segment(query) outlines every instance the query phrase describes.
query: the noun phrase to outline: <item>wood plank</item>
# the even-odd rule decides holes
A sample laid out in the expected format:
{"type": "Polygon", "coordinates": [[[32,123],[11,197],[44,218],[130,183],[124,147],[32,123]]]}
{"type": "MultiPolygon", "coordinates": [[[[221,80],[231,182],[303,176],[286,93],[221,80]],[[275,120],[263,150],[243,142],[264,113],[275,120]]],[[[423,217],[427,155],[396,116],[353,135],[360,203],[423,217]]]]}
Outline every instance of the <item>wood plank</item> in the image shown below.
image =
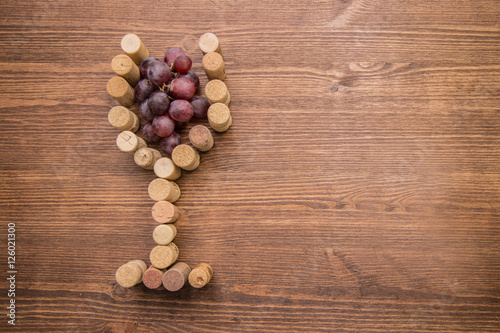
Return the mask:
{"type": "MultiPolygon", "coordinates": [[[[0,222],[5,231],[11,222],[16,223],[16,327],[25,332],[410,332],[500,332],[500,108],[500,50],[499,7],[496,0],[470,1],[357,0],[273,1],[140,1],[41,2],[4,0],[0,5],[0,108],[3,124],[0,134],[0,222]],[[207,30],[216,33],[222,43],[234,126],[226,133],[214,133],[215,148],[201,155],[200,167],[177,180],[183,194],[176,204],[181,211],[176,240],[182,260],[192,265],[208,261],[216,271],[213,280],[202,290],[186,287],[175,293],[150,290],[141,285],[128,289],[118,287],[113,274],[120,265],[132,259],[148,260],[154,226],[147,186],[155,174],[137,167],[131,156],[116,149],[115,140],[118,133],[107,121],[107,111],[117,103],[106,94],[105,84],[112,75],[110,60],[121,52],[120,41],[125,33],[138,33],[152,55],[161,58],[168,46],[182,46],[193,60],[193,70],[200,75],[202,88],[206,83],[196,39],[207,30]]],[[[2,274],[0,303],[7,307],[7,273],[2,274]]],[[[196,120],[180,133],[187,144],[189,128],[207,120],[196,120]]],[[[11,329],[6,316],[0,322],[0,331],[11,329]]],[[[0,262],[7,264],[7,250],[1,250],[0,262]]],[[[7,244],[6,232],[0,232],[1,244],[7,244]]],[[[130,109],[138,114],[137,104],[130,109]]]]}

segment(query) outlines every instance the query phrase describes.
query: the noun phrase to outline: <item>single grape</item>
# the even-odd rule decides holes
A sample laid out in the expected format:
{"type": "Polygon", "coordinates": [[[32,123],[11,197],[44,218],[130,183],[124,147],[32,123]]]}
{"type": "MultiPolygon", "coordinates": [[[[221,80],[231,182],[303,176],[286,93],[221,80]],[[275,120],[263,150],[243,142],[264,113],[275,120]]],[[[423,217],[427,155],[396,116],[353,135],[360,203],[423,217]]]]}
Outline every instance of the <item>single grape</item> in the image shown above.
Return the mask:
{"type": "Polygon", "coordinates": [[[156,135],[153,128],[152,123],[146,123],[142,128],[142,132],[144,140],[151,143],[158,142],[162,139],[160,136],[156,135]]]}
{"type": "Polygon", "coordinates": [[[187,127],[189,123],[189,121],[183,122],[176,121],[175,124],[175,130],[179,130],[179,131],[187,127]]]}
{"type": "Polygon", "coordinates": [[[164,62],[168,64],[168,66],[171,66],[172,64],[178,56],[183,55],[185,55],[184,51],[180,48],[176,47],[170,47],[165,53],[164,62]]]}
{"type": "Polygon", "coordinates": [[[184,73],[188,72],[191,68],[192,64],[192,60],[186,55],[180,55],[174,60],[173,65],[173,69],[179,73],[184,73]]]}
{"type": "Polygon", "coordinates": [[[196,118],[205,118],[207,117],[207,113],[210,106],[210,104],[206,98],[199,96],[193,96],[191,100],[189,100],[193,108],[193,116],[196,118]]]}
{"type": "Polygon", "coordinates": [[[151,83],[146,79],[141,79],[136,85],[134,89],[136,99],[139,103],[145,100],[156,90],[157,90],[157,86],[151,83]]]}
{"type": "Polygon", "coordinates": [[[148,57],[143,60],[142,61],[139,68],[140,70],[140,74],[142,78],[147,78],[147,69],[151,62],[156,61],[158,61],[159,60],[153,57],[148,57]]]}
{"type": "Polygon", "coordinates": [[[152,123],[153,129],[156,134],[157,135],[161,137],[167,137],[173,133],[175,126],[175,121],[167,114],[159,116],[158,116],[153,119],[152,123]]]}
{"type": "Polygon", "coordinates": [[[155,84],[161,87],[162,85],[167,83],[170,81],[171,75],[170,67],[164,62],[160,61],[152,61],[149,65],[147,69],[147,76],[150,81],[155,84]]]}
{"type": "Polygon", "coordinates": [[[182,122],[186,122],[190,120],[192,118],[193,114],[193,108],[191,104],[187,101],[182,99],[179,99],[172,101],[168,112],[172,119],[176,121],[182,122]]]}
{"type": "Polygon", "coordinates": [[[159,144],[159,149],[163,151],[168,154],[171,154],[175,147],[181,144],[181,137],[179,133],[175,131],[171,134],[171,135],[162,139],[159,144]]]}
{"type": "Polygon", "coordinates": [[[188,100],[192,98],[196,90],[195,85],[189,78],[185,77],[177,78],[172,80],[169,91],[171,96],[175,99],[181,99],[188,100]]]}
{"type": "Polygon", "coordinates": [[[167,113],[169,108],[170,102],[170,100],[166,92],[159,90],[151,94],[151,95],[148,99],[148,106],[150,110],[155,116],[159,116],[167,113]]]}
{"type": "Polygon", "coordinates": [[[195,84],[195,88],[197,91],[200,85],[200,81],[198,75],[191,70],[187,71],[189,72],[183,73],[178,75],[177,78],[184,77],[186,77],[190,79],[195,84]]]}
{"type": "Polygon", "coordinates": [[[147,121],[151,121],[153,120],[155,116],[150,110],[148,106],[148,100],[144,100],[140,105],[139,109],[140,111],[141,117],[147,121]]]}

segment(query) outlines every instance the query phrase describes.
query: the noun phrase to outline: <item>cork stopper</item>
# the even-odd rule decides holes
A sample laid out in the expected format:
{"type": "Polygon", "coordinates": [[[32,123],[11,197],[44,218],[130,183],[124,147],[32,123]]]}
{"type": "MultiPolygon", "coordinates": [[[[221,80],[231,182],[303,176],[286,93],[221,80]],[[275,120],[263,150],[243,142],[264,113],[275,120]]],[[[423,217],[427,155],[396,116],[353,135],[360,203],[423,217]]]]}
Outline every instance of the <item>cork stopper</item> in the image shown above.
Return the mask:
{"type": "Polygon", "coordinates": [[[197,151],[192,147],[185,144],[177,145],[172,152],[172,159],[174,163],[179,167],[185,170],[190,171],[196,169],[199,165],[200,161],[200,157],[197,151]]]}
{"type": "Polygon", "coordinates": [[[230,103],[230,95],[226,85],[223,81],[216,79],[208,82],[205,87],[205,93],[206,97],[210,104],[219,103],[223,103],[227,105],[230,103]]]}
{"type": "Polygon", "coordinates": [[[133,260],[128,263],[133,264],[134,264],[138,266],[141,270],[142,274],[147,270],[147,266],[145,262],[141,260],[133,260]]]}
{"type": "Polygon", "coordinates": [[[130,57],[124,54],[120,54],[113,58],[111,63],[111,67],[115,74],[122,77],[126,79],[131,86],[135,86],[140,79],[140,73],[139,68],[133,61],[130,57]]]}
{"type": "Polygon", "coordinates": [[[159,269],[164,269],[168,267],[174,263],[178,259],[179,251],[177,247],[174,243],[170,243],[166,246],[160,245],[155,246],[150,253],[150,260],[152,265],[159,269]]]}
{"type": "Polygon", "coordinates": [[[215,103],[209,107],[207,114],[208,120],[210,125],[215,131],[220,132],[225,132],[232,124],[232,119],[231,115],[230,110],[225,104],[221,103],[215,103]]]}
{"type": "Polygon", "coordinates": [[[108,116],[108,120],[111,125],[120,131],[128,131],[135,132],[139,129],[140,121],[138,117],[132,112],[128,109],[122,106],[115,106],[109,111],[108,116]]]}
{"type": "Polygon", "coordinates": [[[153,238],[155,242],[159,245],[167,245],[172,242],[176,235],[177,235],[177,231],[176,227],[172,224],[160,224],[154,229],[153,234],[153,238]]]}
{"type": "Polygon", "coordinates": [[[115,275],[117,283],[124,288],[128,288],[132,287],[141,281],[143,273],[142,267],[144,267],[145,263],[139,260],[135,260],[127,263],[123,265],[118,268],[115,275]]]}
{"type": "Polygon", "coordinates": [[[149,184],[148,188],[148,192],[151,199],[157,201],[168,201],[172,203],[178,200],[181,194],[180,188],[178,186],[175,182],[166,180],[161,178],[156,178],[149,184]]]}
{"type": "Polygon", "coordinates": [[[201,263],[192,270],[189,275],[189,282],[193,287],[197,288],[201,288],[208,284],[211,279],[213,275],[213,270],[209,264],[205,263],[201,263]]]}
{"type": "Polygon", "coordinates": [[[171,223],[175,222],[178,218],[180,214],[179,210],[176,206],[171,203],[167,201],[157,201],[152,208],[152,215],[154,220],[159,223],[171,223]]]}
{"type": "Polygon", "coordinates": [[[166,157],[162,157],[155,162],[154,167],[154,171],[157,177],[166,179],[170,180],[174,180],[178,179],[181,175],[181,169],[173,163],[173,162],[170,158],[166,157]]]}
{"type": "Polygon", "coordinates": [[[138,36],[134,34],[127,34],[122,38],[121,43],[121,47],[124,52],[133,60],[136,65],[140,65],[143,59],[149,57],[149,53],[147,49],[142,42],[138,36]]]}
{"type": "Polygon", "coordinates": [[[148,146],[144,140],[133,133],[129,131],[123,131],[117,136],[116,143],[118,147],[121,151],[133,154],[140,148],[148,146]]]}
{"type": "Polygon", "coordinates": [[[191,271],[190,266],[183,262],[178,262],[164,273],[162,279],[163,286],[169,291],[175,292],[181,289],[187,281],[191,271]]]}
{"type": "Polygon", "coordinates": [[[106,87],[108,94],[121,104],[121,105],[126,106],[131,106],[134,102],[135,94],[133,89],[127,81],[123,78],[119,76],[115,76],[110,79],[107,83],[106,87]]]}
{"type": "Polygon", "coordinates": [[[214,140],[212,135],[210,131],[206,126],[202,125],[193,126],[189,132],[189,139],[192,145],[200,151],[207,151],[212,148],[214,144],[214,140]]]}
{"type": "Polygon", "coordinates": [[[226,74],[225,65],[222,57],[219,53],[215,52],[211,52],[204,55],[202,61],[202,65],[209,80],[220,79],[218,80],[223,80],[226,78],[226,74]]]}
{"type": "Polygon", "coordinates": [[[164,271],[156,268],[157,267],[151,266],[144,272],[143,277],[143,283],[147,288],[152,289],[163,289],[162,286],[162,277],[164,273],[164,271]]]}
{"type": "Polygon", "coordinates": [[[145,169],[153,169],[153,167],[156,161],[162,157],[161,153],[158,150],[146,147],[144,147],[137,150],[134,155],[134,160],[137,165],[145,169]]]}
{"type": "Polygon", "coordinates": [[[222,54],[219,40],[215,34],[208,32],[200,36],[199,43],[199,47],[203,54],[206,54],[212,52],[218,52],[221,56],[222,54]]]}

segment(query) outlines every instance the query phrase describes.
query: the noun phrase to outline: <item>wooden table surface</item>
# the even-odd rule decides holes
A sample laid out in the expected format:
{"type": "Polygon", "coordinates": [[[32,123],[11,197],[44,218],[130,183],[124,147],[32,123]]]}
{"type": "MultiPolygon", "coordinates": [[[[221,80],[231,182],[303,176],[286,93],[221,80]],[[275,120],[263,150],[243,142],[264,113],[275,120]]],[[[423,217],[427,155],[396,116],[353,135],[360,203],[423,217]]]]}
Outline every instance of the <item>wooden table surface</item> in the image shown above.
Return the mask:
{"type": "MultiPolygon", "coordinates": [[[[1,331],[12,329],[7,316],[10,299],[16,299],[16,331],[39,332],[500,332],[500,7],[497,0],[414,0],[251,1],[247,0],[175,1],[37,1],[3,0],[0,5],[0,107],[2,126],[0,131],[1,277],[1,331]],[[121,52],[120,39],[129,32],[139,35],[153,56],[161,57],[168,47],[180,45],[193,60],[195,71],[206,85],[197,39],[209,30],[220,38],[225,59],[234,125],[228,132],[215,135],[215,148],[202,154],[200,167],[177,180],[183,193],[177,204],[182,212],[175,241],[181,251],[179,259],[193,266],[200,262],[210,262],[216,274],[205,289],[186,287],[175,293],[146,289],[142,284],[126,290],[116,285],[114,274],[119,266],[132,259],[148,260],[154,226],[147,187],[154,174],[135,165],[131,156],[118,150],[114,142],[118,133],[107,121],[107,111],[117,103],[106,93],[105,84],[112,75],[110,60],[121,52]],[[15,298],[8,297],[7,224],[15,222],[15,298]]],[[[181,135],[187,143],[187,128],[181,135]]]]}

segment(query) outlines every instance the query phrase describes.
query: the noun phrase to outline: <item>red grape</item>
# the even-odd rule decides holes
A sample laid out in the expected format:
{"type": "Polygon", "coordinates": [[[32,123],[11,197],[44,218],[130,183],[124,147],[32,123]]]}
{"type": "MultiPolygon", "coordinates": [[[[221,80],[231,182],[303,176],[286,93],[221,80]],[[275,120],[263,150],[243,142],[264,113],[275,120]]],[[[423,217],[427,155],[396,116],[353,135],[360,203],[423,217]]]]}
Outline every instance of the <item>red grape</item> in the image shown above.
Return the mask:
{"type": "Polygon", "coordinates": [[[172,119],[173,119],[180,122],[186,122],[190,120],[192,118],[193,114],[193,108],[191,104],[187,101],[182,99],[178,99],[171,102],[168,112],[172,119]]]}
{"type": "Polygon", "coordinates": [[[198,96],[193,96],[191,100],[189,100],[193,108],[193,116],[197,118],[205,118],[207,117],[207,113],[210,106],[210,104],[206,98],[198,96]]]}
{"type": "Polygon", "coordinates": [[[173,69],[178,72],[181,73],[185,73],[189,71],[192,65],[192,60],[186,55],[180,55],[174,60],[173,65],[173,69]]]}
{"type": "Polygon", "coordinates": [[[158,142],[162,139],[160,136],[156,135],[156,134],[153,129],[152,123],[147,123],[143,126],[142,131],[143,137],[146,141],[151,143],[158,142]]]}
{"type": "Polygon", "coordinates": [[[159,61],[152,61],[149,65],[147,69],[147,76],[150,81],[155,84],[161,87],[164,84],[168,83],[171,78],[171,73],[170,68],[165,62],[159,61]]]}
{"type": "Polygon", "coordinates": [[[175,124],[175,130],[181,130],[187,127],[189,123],[189,121],[183,122],[176,121],[175,124]]]}
{"type": "Polygon", "coordinates": [[[185,55],[184,51],[180,48],[176,47],[171,47],[173,48],[170,48],[166,51],[164,59],[164,62],[168,64],[168,66],[171,66],[172,64],[178,56],[183,55],[185,55]]]}
{"type": "Polygon", "coordinates": [[[181,137],[179,133],[174,131],[171,135],[162,139],[159,144],[159,149],[163,151],[168,154],[171,154],[175,147],[181,144],[181,137]]]}
{"type": "Polygon", "coordinates": [[[181,78],[176,78],[172,80],[169,91],[171,96],[175,99],[181,99],[188,100],[192,98],[196,90],[194,83],[189,78],[185,77],[179,77],[181,78]]]}
{"type": "Polygon", "coordinates": [[[159,60],[153,57],[148,57],[143,60],[142,61],[139,68],[140,69],[140,73],[142,78],[147,78],[147,69],[150,63],[154,61],[158,61],[159,60]]]}
{"type": "Polygon", "coordinates": [[[159,90],[160,91],[155,91],[148,99],[148,106],[150,110],[154,115],[159,116],[167,113],[169,108],[170,102],[170,100],[167,94],[163,91],[159,90]]]}
{"type": "Polygon", "coordinates": [[[200,85],[200,81],[198,75],[191,70],[187,71],[189,72],[183,73],[178,75],[177,78],[184,77],[186,77],[190,79],[195,84],[195,88],[197,91],[200,85]]]}
{"type": "Polygon", "coordinates": [[[151,83],[146,79],[141,79],[136,85],[134,89],[136,101],[141,102],[145,100],[156,90],[157,90],[157,86],[151,83]]]}
{"type": "Polygon", "coordinates": [[[140,105],[139,109],[140,111],[141,117],[147,121],[151,121],[153,120],[155,116],[150,110],[148,106],[148,100],[144,100],[140,105]]]}
{"type": "Polygon", "coordinates": [[[165,115],[158,116],[153,119],[152,123],[153,129],[156,134],[157,135],[161,137],[167,137],[173,133],[175,126],[175,121],[171,119],[169,115],[165,113],[165,115]]]}

